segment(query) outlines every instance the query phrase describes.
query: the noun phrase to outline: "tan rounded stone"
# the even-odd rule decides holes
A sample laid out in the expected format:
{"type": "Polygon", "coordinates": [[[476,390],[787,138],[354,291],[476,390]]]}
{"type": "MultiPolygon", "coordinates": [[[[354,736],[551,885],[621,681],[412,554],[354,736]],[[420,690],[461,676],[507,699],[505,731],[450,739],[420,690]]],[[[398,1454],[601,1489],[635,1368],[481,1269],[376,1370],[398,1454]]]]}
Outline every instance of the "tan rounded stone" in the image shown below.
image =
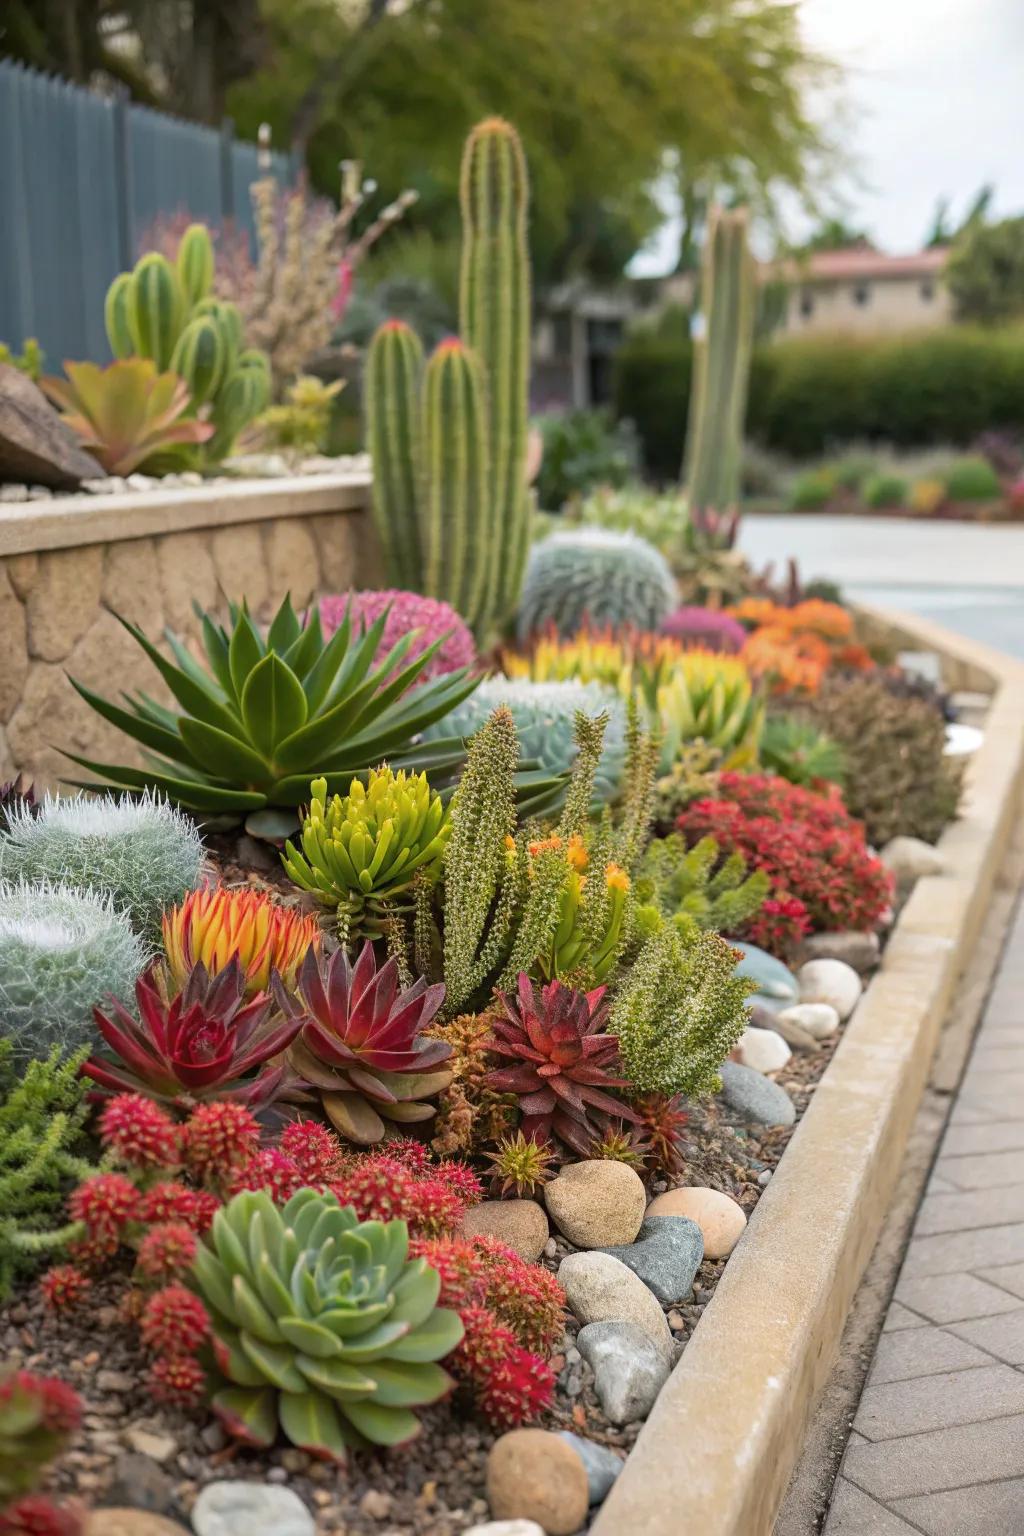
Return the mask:
{"type": "Polygon", "coordinates": [[[133,1508],[112,1507],[96,1509],[86,1519],[84,1536],[186,1536],[185,1529],[176,1522],[155,1513],[133,1508]]]}
{"type": "Polygon", "coordinates": [[[703,1235],[705,1258],[713,1260],[729,1256],[747,1225],[746,1214],[737,1202],[726,1194],[709,1188],[684,1187],[668,1191],[655,1197],[646,1211],[648,1216],[676,1216],[687,1217],[699,1226],[703,1235]]]}
{"type": "Polygon", "coordinates": [[[267,617],[270,594],[264,546],[265,523],[243,523],[220,528],[213,533],[211,544],[212,557],[217,581],[224,595],[231,601],[239,602],[246,597],[251,612],[262,618],[267,617]]]}
{"type": "Polygon", "coordinates": [[[45,661],[58,661],[66,657],[95,621],[99,612],[103,558],[102,545],[50,551],[41,559],[37,578],[26,600],[29,655],[45,661]]]}
{"type": "MultiPolygon", "coordinates": [[[[210,549],[210,535],[202,531],[187,531],[162,536],[156,542],[165,623],[178,634],[194,633],[195,617],[192,604],[196,602],[204,609],[213,609],[218,603],[217,581],[210,549]]],[[[146,625],[147,632],[153,634],[151,626],[146,625]]]]}
{"type": "Polygon", "coordinates": [[[544,1193],[547,1209],[558,1228],[577,1248],[611,1247],[634,1242],[644,1216],[646,1201],[644,1185],[638,1174],[624,1164],[599,1158],[566,1165],[557,1178],[545,1187],[544,1193]]]}
{"type": "Polygon", "coordinates": [[[102,594],[105,605],[121,617],[142,627],[150,636],[158,633],[163,624],[159,569],[155,540],[144,538],[106,545],[102,585],[102,594]]]}
{"type": "Polygon", "coordinates": [[[366,559],[366,547],[371,538],[371,531],[366,521],[360,520],[358,524],[349,516],[336,516],[329,515],[309,519],[309,526],[319,554],[322,593],[343,593],[352,587],[369,585],[363,569],[370,573],[375,566],[374,559],[366,559]]]}
{"type": "Polygon", "coordinates": [[[538,1259],[549,1237],[549,1227],[546,1213],[537,1201],[526,1199],[485,1201],[468,1209],[462,1221],[462,1232],[465,1237],[484,1236],[493,1237],[511,1247],[523,1258],[532,1262],[538,1259]]]}
{"type": "Polygon", "coordinates": [[[276,608],[289,592],[296,609],[308,604],[319,584],[319,567],[316,545],[310,532],[299,519],[273,521],[267,535],[266,554],[271,604],[276,608]]]}
{"type": "Polygon", "coordinates": [[[0,564],[0,636],[2,640],[2,662],[0,666],[0,723],[9,720],[21,697],[29,671],[26,615],[4,567],[0,564]]]}
{"type": "Polygon", "coordinates": [[[5,557],[5,566],[16,595],[23,601],[27,598],[38,578],[40,557],[35,551],[5,557]]]}
{"type": "Polygon", "coordinates": [[[572,1536],[585,1524],[589,1503],[587,1475],[580,1456],[570,1444],[555,1433],[538,1429],[518,1429],[504,1435],[495,1442],[488,1456],[486,1474],[486,1492],[492,1514],[497,1519],[531,1519],[536,1521],[549,1536],[572,1536]]]}

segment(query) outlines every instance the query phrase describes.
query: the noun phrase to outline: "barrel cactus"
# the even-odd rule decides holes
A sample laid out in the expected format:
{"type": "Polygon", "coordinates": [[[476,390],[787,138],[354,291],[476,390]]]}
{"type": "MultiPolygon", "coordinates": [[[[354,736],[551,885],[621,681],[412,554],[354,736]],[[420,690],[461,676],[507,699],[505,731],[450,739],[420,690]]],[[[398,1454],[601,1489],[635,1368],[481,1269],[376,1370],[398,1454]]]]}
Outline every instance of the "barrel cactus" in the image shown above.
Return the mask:
{"type": "Polygon", "coordinates": [[[521,643],[550,625],[563,635],[572,635],[583,627],[657,630],[676,603],[676,586],[667,561],[653,545],[634,535],[586,526],[552,535],[532,548],[519,607],[518,633],[521,643]]]}
{"type": "Polygon", "coordinates": [[[303,1188],[279,1210],[265,1191],[239,1193],[215,1216],[210,1234],[195,1254],[194,1281],[210,1312],[214,1354],[224,1385],[213,1397],[213,1407],[230,1432],[249,1444],[267,1448],[281,1431],[292,1444],[318,1456],[343,1463],[348,1449],[402,1444],[414,1437],[422,1427],[412,1409],[438,1401],[450,1391],[453,1382],[437,1362],[458,1346],[464,1330],[456,1312],[437,1307],[441,1276],[422,1259],[408,1259],[409,1235],[404,1221],[359,1221],[351,1206],[342,1206],[334,1195],[303,1188]]]}
{"type": "Polygon", "coordinates": [[[145,945],[115,909],[111,897],[59,886],[0,883],[0,1034],[11,1039],[16,1060],[44,1056],[55,1043],[65,1050],[74,1050],[92,1039],[93,1007],[112,995],[123,1001],[130,1000],[136,979],[148,959],[145,945]]]}
{"type": "Polygon", "coordinates": [[[605,804],[617,795],[625,764],[626,711],[624,702],[615,689],[595,682],[583,684],[575,681],[542,682],[498,676],[484,681],[470,697],[426,733],[444,737],[457,734],[467,738],[479,730],[495,709],[504,706],[511,711],[522,756],[538,762],[542,768],[558,775],[570,770],[578,751],[573,734],[577,712],[593,717],[607,712],[609,719],[595,781],[595,800],[605,804]]]}
{"type": "Polygon", "coordinates": [[[137,800],[117,799],[111,795],[58,798],[47,795],[41,806],[21,809],[11,818],[6,835],[0,838],[0,873],[7,879],[20,879],[28,883],[43,881],[107,893],[140,932],[158,933],[162,911],[179,901],[197,885],[204,855],[203,845],[193,822],[161,798],[146,791],[137,800]]]}

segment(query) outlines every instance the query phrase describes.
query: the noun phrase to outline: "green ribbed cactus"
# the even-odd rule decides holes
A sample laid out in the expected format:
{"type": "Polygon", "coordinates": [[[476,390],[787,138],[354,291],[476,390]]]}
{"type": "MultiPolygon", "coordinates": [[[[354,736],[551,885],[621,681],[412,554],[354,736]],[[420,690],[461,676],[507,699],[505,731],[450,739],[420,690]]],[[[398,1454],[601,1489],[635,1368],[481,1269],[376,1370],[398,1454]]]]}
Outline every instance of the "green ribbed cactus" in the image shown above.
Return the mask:
{"type": "Polygon", "coordinates": [[[467,140],[462,166],[461,197],[463,220],[461,308],[462,341],[443,343],[423,371],[422,351],[409,328],[390,321],[374,337],[368,358],[366,393],[369,447],[374,461],[376,520],[393,582],[454,604],[482,641],[507,624],[518,602],[528,545],[529,505],[526,470],[530,317],[530,287],[526,232],[528,189],[522,146],[512,126],[497,118],[480,123],[467,140]]]}
{"type": "Polygon", "coordinates": [[[156,252],[149,252],[140,259],[133,272],[127,297],[127,319],[135,355],[153,360],[160,372],[168,369],[174,348],[187,317],[186,300],[174,269],[164,256],[156,252]]]}
{"type": "Polygon", "coordinates": [[[128,315],[133,274],[125,272],[119,275],[110,286],[105,299],[105,325],[109,343],[115,359],[122,360],[132,357],[134,349],[128,315]]]}
{"type": "Polygon", "coordinates": [[[685,457],[685,479],[691,510],[725,512],[738,505],[743,431],[753,333],[756,286],[754,264],[747,242],[748,216],[746,209],[727,211],[715,208],[710,217],[705,247],[702,281],[702,302],[706,332],[695,342],[693,382],[685,457]]]}
{"type": "Polygon", "coordinates": [[[223,332],[211,315],[204,315],[189,322],[178,339],[171,360],[171,369],[184,379],[189,389],[193,407],[198,408],[215,394],[224,376],[227,357],[227,345],[223,332]]]}
{"type": "Polygon", "coordinates": [[[187,227],[181,238],[176,255],[176,266],[177,274],[188,303],[193,308],[212,291],[215,261],[212,241],[208,230],[203,224],[195,223],[187,227]]]}
{"type": "Polygon", "coordinates": [[[374,519],[395,585],[408,590],[418,590],[423,577],[417,503],[417,482],[419,471],[420,415],[419,394],[424,358],[423,347],[417,335],[405,322],[391,319],[378,329],[367,352],[364,392],[368,446],[374,465],[373,500],[374,519]]]}

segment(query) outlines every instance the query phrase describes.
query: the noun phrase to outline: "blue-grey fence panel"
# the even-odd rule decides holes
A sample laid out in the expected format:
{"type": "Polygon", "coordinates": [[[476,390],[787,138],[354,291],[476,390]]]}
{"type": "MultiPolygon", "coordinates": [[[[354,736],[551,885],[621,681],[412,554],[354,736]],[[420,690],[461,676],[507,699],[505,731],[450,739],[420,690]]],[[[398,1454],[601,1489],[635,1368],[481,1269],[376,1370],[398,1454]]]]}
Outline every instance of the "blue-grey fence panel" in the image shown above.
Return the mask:
{"type": "Polygon", "coordinates": [[[146,108],[132,107],[128,113],[128,134],[132,223],[136,252],[155,218],[162,215],[186,213],[205,222],[220,223],[223,205],[220,134],[215,130],[162,115],[146,108]]]}

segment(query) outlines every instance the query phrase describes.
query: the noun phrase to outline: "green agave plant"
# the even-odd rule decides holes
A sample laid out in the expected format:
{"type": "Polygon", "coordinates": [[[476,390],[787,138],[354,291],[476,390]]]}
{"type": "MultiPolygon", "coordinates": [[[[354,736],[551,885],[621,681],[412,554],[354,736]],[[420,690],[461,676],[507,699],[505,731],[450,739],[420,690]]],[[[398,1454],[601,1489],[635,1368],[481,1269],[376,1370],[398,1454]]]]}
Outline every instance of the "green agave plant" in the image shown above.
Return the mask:
{"type": "Polygon", "coordinates": [[[232,1433],[252,1445],[270,1446],[280,1430],[293,1444],[316,1455],[342,1462],[348,1449],[401,1444],[417,1434],[421,1425],[411,1409],[440,1400],[453,1384],[438,1362],[462,1340],[463,1326],[456,1312],[437,1307],[441,1277],[422,1259],[408,1260],[408,1229],[402,1220],[360,1222],[351,1206],[342,1207],[334,1195],[303,1188],[279,1211],[265,1191],[240,1193],[216,1214],[209,1236],[194,1260],[194,1281],[210,1311],[216,1364],[229,1385],[215,1395],[212,1406],[232,1433]]]}
{"type": "MultiPolygon", "coordinates": [[[[180,710],[168,709],[142,693],[126,697],[127,709],[70,680],[90,706],[146,749],[144,769],[100,763],[68,753],[71,760],[101,777],[105,789],[155,789],[190,811],[248,816],[298,806],[308,798],[311,778],[322,775],[329,793],[346,792],[353,777],[388,759],[394,767],[450,773],[464,758],[463,742],[455,736],[414,747],[418,734],[460,704],[478,684],[464,669],[426,682],[418,682],[445,635],[409,662],[406,656],[420,632],[411,630],[383,655],[378,655],[388,610],[364,632],[346,619],[325,642],[317,606],[301,621],[287,595],[264,636],[245,605],[231,604],[227,629],[197,607],[206,659],[204,668],[172,633],[166,634],[176,665],[163,656],[137,625],[119,620],[151,659],[180,710]]],[[[274,817],[265,817],[266,824],[250,818],[250,830],[275,835],[274,817]]]]}

